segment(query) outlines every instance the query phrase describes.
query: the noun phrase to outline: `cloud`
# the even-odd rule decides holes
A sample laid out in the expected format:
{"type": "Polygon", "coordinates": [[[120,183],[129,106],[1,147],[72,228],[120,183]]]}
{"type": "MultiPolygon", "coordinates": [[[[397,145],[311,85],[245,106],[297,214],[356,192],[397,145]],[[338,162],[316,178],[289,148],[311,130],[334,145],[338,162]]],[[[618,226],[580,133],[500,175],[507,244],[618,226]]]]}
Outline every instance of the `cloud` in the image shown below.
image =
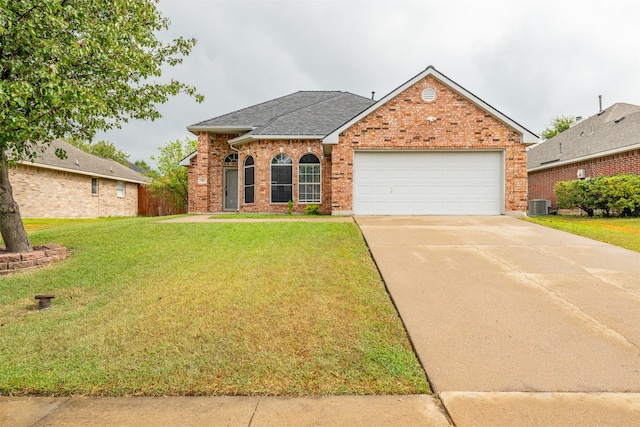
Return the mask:
{"type": "Polygon", "coordinates": [[[190,136],[185,126],[299,90],[343,90],[369,97],[374,90],[378,99],[431,65],[465,88],[535,133],[540,133],[552,117],[559,115],[589,115],[597,112],[598,95],[603,94],[605,107],[617,102],[640,103],[640,54],[636,44],[640,37],[640,27],[635,22],[640,13],[640,3],[613,0],[608,2],[538,1],[534,2],[394,1],[224,1],[162,0],[158,7],[173,23],[165,37],[197,37],[198,45],[181,66],[168,69],[166,75],[196,86],[207,100],[199,105],[191,97],[179,96],[159,108],[165,117],[155,122],[133,122],[119,130],[100,135],[98,139],[108,139],[136,159],[146,159],[169,141],[190,136]]]}

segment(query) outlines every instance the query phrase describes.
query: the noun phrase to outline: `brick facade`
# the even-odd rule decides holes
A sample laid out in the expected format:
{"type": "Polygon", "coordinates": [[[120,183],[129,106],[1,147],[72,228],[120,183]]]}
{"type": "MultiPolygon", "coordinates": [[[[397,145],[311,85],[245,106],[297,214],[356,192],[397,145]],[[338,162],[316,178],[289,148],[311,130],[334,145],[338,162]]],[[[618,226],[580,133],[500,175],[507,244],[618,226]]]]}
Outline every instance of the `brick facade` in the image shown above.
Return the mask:
{"type": "Polygon", "coordinates": [[[198,154],[192,160],[189,169],[189,212],[223,212],[224,196],[224,169],[229,168],[237,168],[239,185],[239,212],[273,212],[282,213],[287,211],[287,203],[271,203],[271,187],[270,183],[271,169],[271,160],[279,153],[287,154],[292,160],[294,212],[303,212],[308,203],[298,203],[298,166],[300,158],[307,153],[313,154],[320,160],[322,177],[321,190],[321,203],[317,203],[322,213],[329,213],[331,204],[331,163],[323,154],[321,141],[317,140],[260,140],[251,142],[238,147],[239,163],[223,163],[224,158],[229,154],[235,153],[226,142],[238,135],[210,135],[203,132],[198,135],[198,154]],[[244,185],[244,162],[249,155],[254,158],[254,203],[245,204],[244,185]]]}
{"type": "Polygon", "coordinates": [[[108,216],[136,216],[138,209],[138,184],[126,182],[125,187],[125,197],[118,197],[116,191],[116,180],[99,178],[99,191],[97,196],[91,194],[91,176],[26,165],[20,165],[9,170],[10,181],[12,185],[14,197],[19,206],[22,217],[27,218],[69,218],[80,217],[84,218],[108,216]]]}
{"type": "Polygon", "coordinates": [[[431,76],[426,76],[341,134],[338,145],[332,149],[332,212],[352,212],[353,168],[353,150],[368,149],[441,150],[462,149],[505,150],[505,211],[525,211],[527,207],[526,145],[521,143],[521,135],[514,130],[431,76]],[[432,102],[424,102],[421,96],[424,89],[429,87],[435,89],[436,97],[432,102]],[[431,124],[426,117],[436,117],[435,121],[431,124]]]}
{"type": "Polygon", "coordinates": [[[350,214],[353,209],[353,164],[354,150],[381,149],[422,150],[489,150],[502,152],[505,164],[504,177],[505,185],[504,212],[525,212],[527,208],[527,193],[526,144],[522,143],[523,135],[430,74],[415,83],[340,134],[337,144],[332,146],[331,155],[324,155],[322,140],[255,140],[238,146],[239,161],[237,165],[223,164],[224,157],[234,152],[227,142],[240,135],[198,132],[198,150],[189,167],[189,212],[223,212],[224,196],[224,167],[238,167],[239,195],[239,212],[286,212],[287,203],[270,203],[270,161],[277,153],[286,153],[293,159],[293,199],[295,212],[303,212],[305,205],[298,203],[298,162],[305,153],[313,153],[320,159],[322,171],[322,201],[319,206],[323,213],[350,214]],[[248,155],[253,155],[255,164],[255,203],[244,204],[244,181],[243,164],[248,155]],[[426,102],[421,98],[424,88],[434,88],[437,97],[431,102],[426,102]],[[436,118],[433,122],[428,121],[430,117],[436,118]]]}
{"type": "Polygon", "coordinates": [[[625,152],[546,169],[537,171],[529,172],[529,199],[544,199],[551,200],[551,207],[557,207],[555,194],[553,188],[556,182],[563,181],[571,181],[577,179],[577,171],[584,168],[586,178],[591,178],[626,173],[640,174],[640,149],[625,152]]]}

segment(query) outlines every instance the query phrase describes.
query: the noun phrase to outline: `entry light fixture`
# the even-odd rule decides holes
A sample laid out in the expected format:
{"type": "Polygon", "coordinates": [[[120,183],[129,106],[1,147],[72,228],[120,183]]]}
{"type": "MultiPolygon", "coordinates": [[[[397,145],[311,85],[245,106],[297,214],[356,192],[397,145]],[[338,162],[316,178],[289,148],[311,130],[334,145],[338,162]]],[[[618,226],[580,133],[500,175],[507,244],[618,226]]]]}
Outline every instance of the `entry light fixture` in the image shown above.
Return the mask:
{"type": "Polygon", "coordinates": [[[426,118],[428,119],[426,120],[428,120],[430,124],[432,124],[438,119],[434,118],[436,117],[430,116],[426,118]]]}

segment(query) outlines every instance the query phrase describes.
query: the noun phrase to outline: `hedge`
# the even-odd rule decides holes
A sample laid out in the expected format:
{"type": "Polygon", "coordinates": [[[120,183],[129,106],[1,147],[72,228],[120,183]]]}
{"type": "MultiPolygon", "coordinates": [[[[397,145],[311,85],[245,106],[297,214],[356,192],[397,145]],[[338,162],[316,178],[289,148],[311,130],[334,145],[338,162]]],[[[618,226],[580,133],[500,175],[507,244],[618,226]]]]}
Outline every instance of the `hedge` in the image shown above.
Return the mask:
{"type": "Polygon", "coordinates": [[[605,176],[584,180],[557,182],[553,189],[556,195],[558,208],[565,209],[579,208],[591,216],[600,211],[605,216],[640,217],[640,175],[632,174],[618,174],[620,175],[605,176]]]}

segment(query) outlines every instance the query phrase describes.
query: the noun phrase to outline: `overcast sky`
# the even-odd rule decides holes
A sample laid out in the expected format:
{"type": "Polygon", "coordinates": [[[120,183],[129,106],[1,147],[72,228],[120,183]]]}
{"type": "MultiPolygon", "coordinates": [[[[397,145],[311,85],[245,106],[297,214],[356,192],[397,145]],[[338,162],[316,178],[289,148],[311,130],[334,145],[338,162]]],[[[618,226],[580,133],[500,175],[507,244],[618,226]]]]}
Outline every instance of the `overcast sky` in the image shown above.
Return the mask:
{"type": "Polygon", "coordinates": [[[431,65],[452,80],[538,135],[553,117],[562,115],[589,116],[598,112],[598,95],[602,95],[604,108],[618,102],[640,104],[640,5],[639,1],[459,1],[328,1],[160,0],[159,8],[173,23],[162,38],[195,37],[199,43],[182,65],[167,69],[165,75],[195,86],[206,99],[200,105],[187,95],[178,96],[160,107],[163,118],[154,122],[130,122],[121,129],[98,135],[94,140],[107,139],[131,156],[130,161],[142,159],[155,166],[148,158],[169,141],[192,136],[185,128],[191,124],[301,90],[342,90],[369,97],[374,90],[377,100],[431,65]]]}

